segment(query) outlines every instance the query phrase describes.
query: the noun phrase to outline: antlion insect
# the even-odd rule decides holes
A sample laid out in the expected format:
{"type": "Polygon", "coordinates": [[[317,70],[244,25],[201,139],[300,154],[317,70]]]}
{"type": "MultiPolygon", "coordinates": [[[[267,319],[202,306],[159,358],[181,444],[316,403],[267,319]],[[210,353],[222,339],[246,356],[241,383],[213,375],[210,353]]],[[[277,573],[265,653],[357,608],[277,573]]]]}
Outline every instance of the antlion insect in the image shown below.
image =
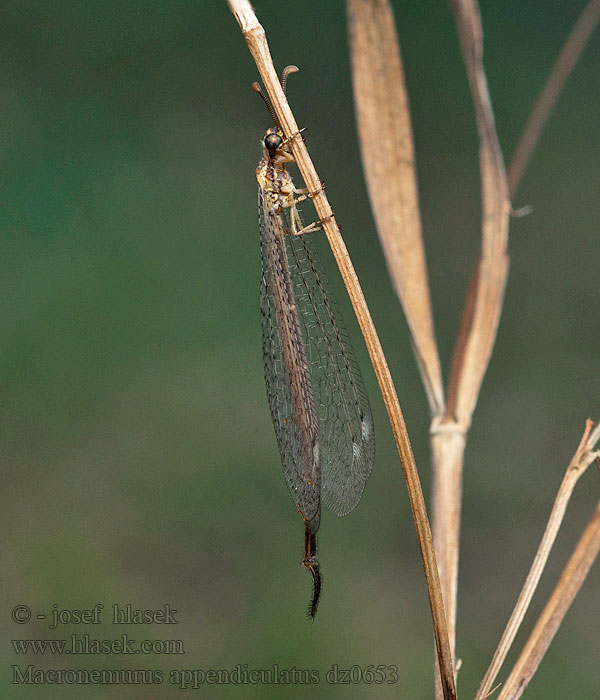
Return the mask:
{"type": "MultiPolygon", "coordinates": [[[[295,187],[285,165],[294,162],[289,144],[260,85],[255,82],[252,87],[264,100],[275,126],[268,129],[263,141],[263,157],[256,170],[262,260],[261,309],[266,388],[285,478],[294,503],[305,524],[304,566],[313,576],[313,592],[308,614],[313,619],[317,611],[322,583],[317,554],[316,535],[320,525],[321,499],[338,516],[346,515],[357,505],[372,470],[375,446],[372,415],[360,372],[333,295],[309,235],[321,228],[322,220],[304,227],[297,207],[298,203],[317,194],[295,187]]],[[[299,69],[289,65],[283,70],[281,82],[284,93],[289,74],[299,69]]]]}

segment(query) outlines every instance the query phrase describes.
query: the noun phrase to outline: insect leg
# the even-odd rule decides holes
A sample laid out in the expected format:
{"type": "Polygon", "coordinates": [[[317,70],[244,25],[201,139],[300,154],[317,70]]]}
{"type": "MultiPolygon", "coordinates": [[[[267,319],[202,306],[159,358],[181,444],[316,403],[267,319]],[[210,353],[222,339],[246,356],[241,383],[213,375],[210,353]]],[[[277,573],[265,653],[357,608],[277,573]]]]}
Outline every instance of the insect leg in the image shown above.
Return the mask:
{"type": "Polygon", "coordinates": [[[325,191],[326,187],[324,182],[321,182],[320,188],[313,192],[309,192],[308,188],[295,188],[294,186],[293,193],[296,195],[301,195],[301,197],[297,197],[295,201],[297,202],[302,201],[307,198],[313,199],[317,194],[325,191]]]}
{"type": "MultiPolygon", "coordinates": [[[[283,140],[282,144],[281,145],[283,146],[290,142],[299,136],[304,132],[306,131],[308,134],[308,127],[303,127],[303,128],[293,134],[289,137],[283,140]]],[[[304,141],[306,140],[303,136],[302,139],[304,141]]]]}
{"type": "Polygon", "coordinates": [[[323,228],[322,224],[329,219],[333,218],[333,214],[314,222],[300,229],[297,228],[296,223],[294,223],[294,217],[293,212],[295,211],[295,207],[292,211],[290,218],[292,222],[292,235],[303,235],[307,233],[311,233],[320,230],[323,228]]]}

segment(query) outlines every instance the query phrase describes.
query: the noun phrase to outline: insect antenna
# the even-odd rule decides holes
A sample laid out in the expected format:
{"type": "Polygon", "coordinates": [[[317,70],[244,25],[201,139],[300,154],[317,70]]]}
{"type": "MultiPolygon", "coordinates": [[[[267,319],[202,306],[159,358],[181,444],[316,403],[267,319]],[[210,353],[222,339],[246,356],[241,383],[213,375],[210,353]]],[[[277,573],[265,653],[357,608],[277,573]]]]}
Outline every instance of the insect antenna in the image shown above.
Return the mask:
{"type": "Polygon", "coordinates": [[[281,83],[284,94],[286,93],[286,88],[287,80],[288,76],[292,73],[298,72],[300,70],[297,66],[293,65],[289,65],[283,69],[281,80],[281,83]]]}
{"type": "Polygon", "coordinates": [[[281,131],[281,128],[277,120],[276,116],[272,107],[267,97],[263,91],[259,83],[255,81],[252,84],[252,89],[257,92],[264,102],[278,131],[281,131]]]}
{"type": "MultiPolygon", "coordinates": [[[[267,97],[261,87],[259,83],[256,81],[252,83],[252,89],[259,94],[259,95],[263,100],[277,129],[281,132],[281,128],[273,109],[267,97]]],[[[290,74],[300,71],[298,67],[294,65],[290,65],[283,68],[281,79],[281,84],[284,94],[286,93],[287,80],[290,74]]]]}

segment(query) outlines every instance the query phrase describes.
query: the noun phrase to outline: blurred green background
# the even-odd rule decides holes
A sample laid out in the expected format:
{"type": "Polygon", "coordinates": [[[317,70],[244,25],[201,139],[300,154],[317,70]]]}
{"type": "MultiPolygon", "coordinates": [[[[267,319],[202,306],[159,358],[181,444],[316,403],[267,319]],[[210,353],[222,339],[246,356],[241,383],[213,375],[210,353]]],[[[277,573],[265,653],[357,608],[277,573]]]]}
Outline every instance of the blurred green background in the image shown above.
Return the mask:
{"type": "MultiPolygon", "coordinates": [[[[319,545],[325,584],[316,623],[305,620],[311,578],[300,568],[303,528],[285,488],[263,385],[258,295],[259,257],[254,173],[269,115],[249,86],[258,74],[225,1],[9,2],[0,9],[0,147],[2,200],[0,422],[2,550],[2,698],[60,700],[212,698],[432,698],[432,642],[428,603],[406,493],[386,415],[364,347],[330,255],[321,248],[370,390],[378,440],[375,470],[359,507],[344,520],[325,513],[319,545]],[[107,609],[100,627],[67,625],[53,631],[35,615],[104,603],[157,609],[167,602],[178,611],[179,625],[126,627],[131,639],[181,639],[186,655],[18,656],[8,640],[65,638],[72,633],[117,639],[125,630],[110,624],[107,609]],[[12,686],[11,664],[41,668],[162,668],[166,679],[162,686],[12,686]],[[233,669],[239,663],[251,669],[314,669],[322,676],[319,685],[213,685],[184,691],[169,685],[169,669],[233,669]],[[398,684],[328,685],[324,676],[332,666],[397,665],[398,684]],[[12,623],[9,612],[17,603],[30,606],[34,619],[24,626],[12,623]]],[[[535,551],[559,482],[588,416],[600,417],[599,196],[600,36],[595,36],[566,88],[513,205],[533,205],[534,214],[511,222],[511,273],[497,344],[484,385],[467,449],[459,601],[459,691],[472,696],[506,621],[535,551]]],[[[429,489],[428,412],[400,308],[389,282],[367,202],[354,126],[343,3],[312,0],[300,4],[256,0],[278,68],[294,62],[302,71],[290,79],[289,97],[300,124],[311,127],[308,145],[342,227],[396,381],[426,493],[429,489]]],[[[395,2],[414,126],[422,210],[438,340],[446,375],[461,304],[479,245],[479,187],[474,116],[451,13],[444,2],[395,2]]],[[[533,100],[583,4],[543,0],[504,3],[482,3],[486,66],[501,142],[508,161],[533,100]]],[[[600,684],[600,569],[595,566],[525,697],[598,699],[600,684]]],[[[539,612],[598,497],[599,475],[591,468],[574,497],[531,613],[539,612]]],[[[528,616],[517,650],[535,618],[528,616]]]]}

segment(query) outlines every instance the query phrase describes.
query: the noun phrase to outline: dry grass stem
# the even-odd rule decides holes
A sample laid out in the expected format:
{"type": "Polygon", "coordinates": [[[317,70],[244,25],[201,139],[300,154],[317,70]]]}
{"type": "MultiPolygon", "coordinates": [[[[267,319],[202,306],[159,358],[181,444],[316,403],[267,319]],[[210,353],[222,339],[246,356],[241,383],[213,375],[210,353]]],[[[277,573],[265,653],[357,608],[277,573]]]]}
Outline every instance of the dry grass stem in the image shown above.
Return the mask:
{"type": "MultiPolygon", "coordinates": [[[[349,295],[369,352],[387,410],[401,460],[410,500],[427,582],[444,696],[447,700],[456,698],[453,669],[442,599],[432,540],[424,500],[415,462],[402,413],[384,354],[352,264],[325,194],[322,190],[312,198],[318,215],[324,221],[323,226],[349,295]]],[[[291,145],[294,157],[306,185],[311,192],[318,192],[321,188],[321,183],[302,139],[293,137],[298,133],[298,127],[285,97],[271,59],[264,31],[247,0],[227,0],[239,24],[286,137],[292,138],[291,145]]]]}
{"type": "Polygon", "coordinates": [[[463,460],[467,434],[457,424],[446,421],[434,422],[431,431],[431,442],[433,473],[432,478],[432,511],[435,515],[433,522],[434,544],[447,616],[447,621],[452,653],[454,659],[456,634],[456,605],[459,558],[463,460]]]}
{"type": "Polygon", "coordinates": [[[521,696],[531,680],[575,597],[600,551],[600,501],[591,519],[583,533],[548,602],[538,620],[500,695],[498,700],[515,700],[521,696]]]}
{"type": "MultiPolygon", "coordinates": [[[[456,635],[456,611],[462,488],[463,457],[467,432],[495,341],[503,301],[508,269],[507,241],[510,206],[505,172],[482,60],[482,27],[477,3],[473,0],[452,0],[451,4],[455,15],[463,55],[474,103],[478,131],[482,197],[482,245],[480,261],[472,279],[457,336],[449,381],[447,416],[433,423],[431,433],[433,476],[433,525],[437,558],[441,565],[440,576],[447,616],[451,647],[454,652],[456,635]]],[[[440,688],[436,685],[436,697],[440,698],[440,688]]]]}
{"type": "Polygon", "coordinates": [[[590,0],[582,12],[570,33],[535,104],[533,109],[529,116],[508,168],[508,181],[510,196],[514,196],[540,134],[568,78],[600,21],[600,0],[590,0]]]}
{"type": "Polygon", "coordinates": [[[600,453],[593,450],[600,437],[600,424],[592,431],[592,422],[588,420],[582,439],[568,466],[554,503],[545,531],[519,597],[486,673],[475,696],[475,700],[483,700],[488,694],[509,651],[533,596],[562,522],[566,509],[576,483],[590,465],[600,453]]]}
{"type": "Polygon", "coordinates": [[[498,700],[517,700],[528,686],[573,601],[600,551],[600,501],[591,519],[585,529],[547,604],[541,614],[524,648],[499,696],[498,700]]]}
{"type": "Polygon", "coordinates": [[[433,417],[443,414],[445,406],[440,363],[433,325],[430,297],[420,219],[412,131],[400,49],[392,10],[388,0],[347,0],[348,30],[356,117],[364,171],[371,207],[393,285],[400,300],[409,326],[415,354],[433,417]]]}

